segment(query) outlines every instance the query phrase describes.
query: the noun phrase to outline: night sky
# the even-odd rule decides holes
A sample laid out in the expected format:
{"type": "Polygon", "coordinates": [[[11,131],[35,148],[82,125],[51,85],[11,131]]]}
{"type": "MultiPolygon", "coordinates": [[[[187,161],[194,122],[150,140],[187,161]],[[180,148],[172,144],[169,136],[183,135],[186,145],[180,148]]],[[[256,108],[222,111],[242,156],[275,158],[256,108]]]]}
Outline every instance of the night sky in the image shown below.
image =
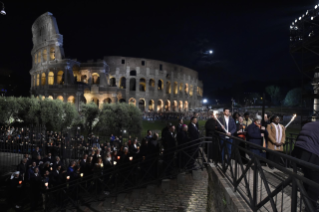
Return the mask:
{"type": "MultiPolygon", "coordinates": [[[[313,7],[318,1],[262,1],[193,1],[189,4],[188,1],[166,1],[142,3],[135,1],[120,2],[110,1],[28,1],[1,0],[5,3],[6,16],[0,16],[1,35],[0,69],[5,68],[18,72],[30,84],[30,77],[28,73],[31,68],[32,61],[31,57],[32,41],[31,26],[37,17],[48,11],[56,17],[59,29],[64,38],[64,49],[67,58],[76,58],[80,61],[84,62],[91,59],[101,59],[107,55],[118,55],[132,57],[141,57],[166,61],[186,66],[199,71],[199,79],[204,81],[204,96],[208,94],[215,89],[232,86],[236,82],[243,82],[255,80],[269,81],[281,79],[299,79],[301,75],[297,70],[289,54],[289,26],[294,19],[313,7]],[[214,51],[213,55],[205,54],[210,48],[214,51]]],[[[31,86],[26,83],[26,90],[31,86]]]]}

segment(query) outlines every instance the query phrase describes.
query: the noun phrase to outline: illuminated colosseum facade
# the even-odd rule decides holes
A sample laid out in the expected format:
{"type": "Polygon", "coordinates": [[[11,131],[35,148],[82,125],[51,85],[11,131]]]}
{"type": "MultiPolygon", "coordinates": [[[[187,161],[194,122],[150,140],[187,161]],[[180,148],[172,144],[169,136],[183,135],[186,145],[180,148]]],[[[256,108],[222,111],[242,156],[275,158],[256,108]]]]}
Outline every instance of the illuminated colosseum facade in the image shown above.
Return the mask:
{"type": "Polygon", "coordinates": [[[80,102],[95,102],[100,108],[104,104],[120,102],[125,102],[136,105],[143,111],[150,111],[163,112],[167,111],[176,112],[182,112],[201,107],[201,103],[203,91],[203,86],[202,82],[198,80],[198,73],[191,69],[181,66],[165,62],[143,58],[139,58],[116,56],[107,56],[100,60],[81,63],[76,60],[65,58],[63,46],[63,37],[59,32],[56,20],[51,13],[45,13],[38,18],[34,23],[32,27],[33,41],[34,46],[31,52],[33,60],[32,70],[30,70],[31,78],[31,94],[35,96],[41,96],[45,98],[57,99],[74,104],[80,110],[80,102]]]}

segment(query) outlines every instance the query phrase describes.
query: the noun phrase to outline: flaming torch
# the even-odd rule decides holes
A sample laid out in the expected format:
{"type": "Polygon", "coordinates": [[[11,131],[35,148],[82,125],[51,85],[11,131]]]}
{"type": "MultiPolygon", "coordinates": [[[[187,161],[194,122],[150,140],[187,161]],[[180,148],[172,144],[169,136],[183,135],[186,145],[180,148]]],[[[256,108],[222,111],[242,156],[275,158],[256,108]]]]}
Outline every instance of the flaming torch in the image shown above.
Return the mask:
{"type": "Polygon", "coordinates": [[[285,127],[286,128],[293,122],[296,117],[296,114],[294,114],[294,115],[290,121],[285,127]]]}

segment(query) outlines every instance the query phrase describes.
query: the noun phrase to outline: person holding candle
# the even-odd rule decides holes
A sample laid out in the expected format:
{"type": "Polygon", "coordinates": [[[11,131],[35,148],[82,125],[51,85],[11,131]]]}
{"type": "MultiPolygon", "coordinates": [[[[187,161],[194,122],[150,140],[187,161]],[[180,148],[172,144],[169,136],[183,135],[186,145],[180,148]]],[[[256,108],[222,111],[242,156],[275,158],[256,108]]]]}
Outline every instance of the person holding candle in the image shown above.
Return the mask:
{"type": "MultiPolygon", "coordinates": [[[[267,136],[268,149],[281,152],[283,151],[283,146],[285,142],[285,127],[278,122],[280,122],[280,118],[278,115],[274,115],[272,119],[272,123],[267,125],[268,137],[267,136]]],[[[277,164],[278,164],[281,162],[281,158],[279,156],[269,153],[268,158],[270,160],[277,164]]],[[[268,163],[268,167],[271,169],[274,169],[274,167],[269,164],[268,163]]]]}
{"type": "MultiPolygon", "coordinates": [[[[236,132],[234,136],[235,136],[242,139],[242,140],[246,140],[246,136],[245,125],[243,123],[243,117],[239,115],[238,119],[238,123],[236,123],[236,132]]],[[[246,156],[246,152],[240,149],[239,150],[240,156],[243,163],[244,164],[246,164],[248,162],[246,156]]],[[[246,149],[246,144],[244,142],[240,142],[239,140],[239,146],[244,149],[246,149]]]]}

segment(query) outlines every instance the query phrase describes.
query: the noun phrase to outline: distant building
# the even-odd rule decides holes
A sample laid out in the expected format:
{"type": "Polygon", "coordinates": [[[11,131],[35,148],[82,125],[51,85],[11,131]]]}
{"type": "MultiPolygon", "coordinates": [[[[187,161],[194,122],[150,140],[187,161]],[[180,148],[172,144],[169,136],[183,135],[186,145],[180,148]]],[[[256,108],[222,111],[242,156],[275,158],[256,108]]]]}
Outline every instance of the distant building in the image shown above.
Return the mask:
{"type": "Polygon", "coordinates": [[[136,105],[143,111],[186,111],[200,107],[203,93],[203,83],[198,80],[198,73],[191,69],[181,66],[161,61],[139,58],[115,56],[107,56],[102,60],[94,61],[90,60],[85,63],[81,63],[74,59],[69,59],[65,58],[63,46],[63,37],[59,32],[56,20],[51,13],[47,12],[39,17],[32,26],[33,42],[34,45],[31,53],[33,60],[32,70],[30,70],[31,78],[31,94],[37,96],[41,95],[46,98],[57,99],[74,104],[79,109],[81,102],[87,103],[92,101],[99,105],[118,102],[125,102],[136,105]]]}

